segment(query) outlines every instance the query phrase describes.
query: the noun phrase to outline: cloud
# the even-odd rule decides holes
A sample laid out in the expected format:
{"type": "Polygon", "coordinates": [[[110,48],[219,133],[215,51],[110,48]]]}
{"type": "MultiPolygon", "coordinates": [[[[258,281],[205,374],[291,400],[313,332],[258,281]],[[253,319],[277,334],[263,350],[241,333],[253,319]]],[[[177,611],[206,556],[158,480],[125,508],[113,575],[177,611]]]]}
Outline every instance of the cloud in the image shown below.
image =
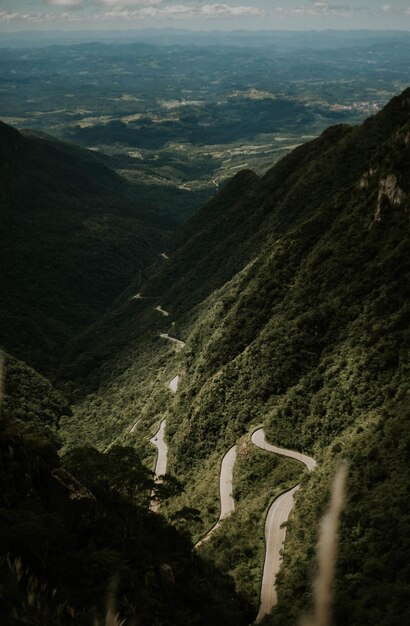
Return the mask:
{"type": "Polygon", "coordinates": [[[302,5],[293,9],[291,9],[287,15],[301,17],[324,17],[328,16],[335,17],[352,17],[353,8],[350,5],[344,4],[333,5],[328,2],[322,1],[315,1],[310,5],[302,5]]]}
{"type": "Polygon", "coordinates": [[[246,16],[261,16],[265,14],[264,11],[255,7],[245,6],[233,6],[225,4],[212,4],[208,5],[205,5],[201,8],[200,12],[202,15],[214,17],[229,16],[235,17],[246,16]]]}
{"type": "Polygon", "coordinates": [[[266,9],[258,8],[253,1],[233,4],[234,0],[223,2],[207,0],[159,0],[41,0],[46,7],[44,11],[33,14],[14,11],[12,9],[0,11],[0,23],[16,22],[33,23],[51,23],[80,21],[78,9],[83,9],[82,19],[87,19],[88,23],[114,20],[129,21],[191,20],[212,21],[219,19],[229,20],[267,18],[279,20],[322,19],[351,19],[358,14],[400,15],[408,17],[410,13],[410,8],[395,9],[393,3],[386,4],[371,8],[350,3],[349,0],[345,3],[334,0],[300,0],[300,4],[290,7],[283,2],[281,6],[274,7],[271,3],[266,9]]]}
{"type": "MultiPolygon", "coordinates": [[[[382,6],[382,12],[387,13],[396,14],[400,13],[400,11],[396,9],[389,4],[386,4],[382,6]]],[[[406,14],[406,11],[403,11],[404,14],[406,14]]]]}
{"type": "Polygon", "coordinates": [[[58,13],[41,12],[36,14],[23,13],[4,11],[0,11],[0,23],[17,22],[22,22],[26,24],[40,24],[54,22],[60,20],[74,22],[79,21],[80,18],[69,13],[68,12],[58,13]]]}
{"type": "Polygon", "coordinates": [[[45,4],[58,7],[70,7],[79,6],[82,4],[83,0],[45,0],[45,4]]]}
{"type": "Polygon", "coordinates": [[[162,4],[162,0],[98,0],[99,4],[109,7],[127,7],[135,5],[145,5],[143,6],[151,5],[155,5],[162,4]]]}
{"type": "Polygon", "coordinates": [[[12,13],[8,11],[0,11],[0,22],[8,22],[16,19],[20,17],[20,14],[18,13],[12,13]]]}
{"type": "Polygon", "coordinates": [[[158,8],[153,6],[146,6],[139,9],[129,10],[120,8],[105,12],[105,13],[96,17],[103,20],[115,18],[120,18],[129,20],[132,19],[142,19],[162,17],[177,17],[181,18],[194,16],[194,11],[192,7],[184,5],[174,5],[162,8],[158,8]]]}
{"type": "MultiPolygon", "coordinates": [[[[123,9],[126,5],[122,3],[118,0],[117,8],[106,12],[99,18],[104,20],[113,18],[134,19],[161,18],[173,18],[178,19],[195,18],[213,18],[230,17],[234,18],[251,17],[259,17],[265,15],[265,11],[251,6],[236,6],[225,4],[206,4],[201,6],[197,6],[181,4],[172,5],[161,7],[151,6],[147,6],[136,9],[123,9]]],[[[155,0],[154,0],[150,4],[161,4],[155,0]]]]}

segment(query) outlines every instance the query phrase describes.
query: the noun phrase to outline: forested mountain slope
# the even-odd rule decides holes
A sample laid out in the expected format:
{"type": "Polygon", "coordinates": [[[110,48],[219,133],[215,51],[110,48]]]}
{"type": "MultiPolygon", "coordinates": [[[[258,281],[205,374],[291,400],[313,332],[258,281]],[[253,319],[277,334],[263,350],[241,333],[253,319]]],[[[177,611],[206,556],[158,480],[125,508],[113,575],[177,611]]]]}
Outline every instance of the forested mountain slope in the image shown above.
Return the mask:
{"type": "Polygon", "coordinates": [[[49,371],[65,341],[100,315],[142,268],[148,264],[161,249],[165,238],[175,227],[173,220],[158,213],[136,198],[135,189],[102,162],[90,151],[56,140],[45,134],[26,131],[22,133],[0,122],[0,201],[1,205],[0,254],[1,311],[0,326],[0,342],[3,347],[44,371],[49,371]]]}
{"type": "Polygon", "coordinates": [[[152,475],[132,447],[114,447],[105,455],[90,447],[72,449],[62,462],[58,455],[59,437],[56,428],[62,413],[68,411],[63,398],[52,389],[50,382],[8,356],[5,367],[5,396],[1,408],[2,392],[0,388],[0,621],[3,626],[88,626],[119,621],[115,616],[129,617],[127,624],[178,624],[182,626],[217,624],[246,625],[250,620],[249,606],[235,594],[232,581],[209,562],[192,553],[192,545],[188,534],[175,528],[162,517],[151,512],[149,506],[152,493],[160,493],[163,487],[154,483],[152,475]]]}
{"type": "Polygon", "coordinates": [[[296,625],[299,614],[309,610],[318,522],[326,501],[329,482],[341,457],[349,460],[348,500],[342,521],[335,604],[336,625],[403,624],[409,619],[407,562],[409,555],[408,498],[409,472],[407,460],[410,441],[408,414],[410,118],[410,90],[406,91],[360,127],[337,126],[290,154],[259,180],[244,172],[196,216],[143,282],[124,293],[114,309],[71,346],[65,370],[71,377],[75,367],[86,377],[72,418],[65,420],[65,435],[68,446],[80,437],[102,448],[114,441],[135,445],[143,457],[150,458],[149,440],[160,418],[166,417],[170,472],[179,478],[186,491],[164,507],[170,516],[187,505],[201,514],[187,526],[199,538],[217,517],[217,479],[221,457],[236,442],[241,450],[233,479],[237,510],[203,550],[236,580],[237,589],[257,608],[263,550],[263,514],[277,487],[295,484],[298,474],[291,461],[274,462],[250,446],[250,430],[263,424],[271,442],[313,455],[319,467],[304,480],[289,527],[283,567],[279,582],[279,603],[267,623],[296,625]],[[171,398],[166,383],[178,373],[181,377],[179,393],[171,398]],[[159,332],[183,339],[186,347],[177,351],[159,332]],[[170,315],[154,310],[160,304],[170,315]]]}

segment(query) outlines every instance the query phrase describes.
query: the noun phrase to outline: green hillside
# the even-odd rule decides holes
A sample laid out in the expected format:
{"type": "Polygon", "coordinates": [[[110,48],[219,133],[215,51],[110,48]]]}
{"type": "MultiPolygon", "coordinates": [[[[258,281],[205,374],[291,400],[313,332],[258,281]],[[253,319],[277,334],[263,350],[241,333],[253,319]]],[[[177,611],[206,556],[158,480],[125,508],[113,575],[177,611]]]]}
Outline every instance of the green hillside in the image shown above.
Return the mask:
{"type": "Polygon", "coordinates": [[[69,347],[64,368],[69,378],[90,372],[76,392],[75,418],[62,421],[66,447],[80,438],[103,449],[113,441],[135,446],[144,460],[154,459],[149,441],[160,419],[166,417],[170,472],[180,480],[186,491],[166,503],[164,510],[171,520],[185,507],[197,510],[199,517],[185,526],[198,538],[216,521],[218,508],[217,482],[220,460],[229,447],[237,442],[241,452],[233,480],[238,509],[202,551],[235,579],[236,587],[257,610],[263,551],[263,516],[274,493],[294,484],[301,472],[291,460],[273,461],[252,447],[249,440],[251,429],[263,424],[271,442],[311,454],[318,462],[318,470],[304,479],[289,526],[279,590],[279,605],[265,623],[291,625],[310,607],[317,525],[326,503],[329,483],[340,458],[349,460],[348,499],[342,522],[335,603],[336,625],[401,624],[408,622],[408,504],[408,388],[409,254],[410,94],[408,90],[359,127],[334,126],[316,140],[295,150],[260,179],[248,172],[240,174],[181,231],[167,252],[169,259],[160,259],[143,280],[125,292],[115,307],[69,347]],[[187,342],[183,350],[177,351],[158,334],[164,331],[187,342]],[[178,394],[172,397],[166,384],[177,373],[182,377],[178,394]],[[172,315],[166,317],[153,309],[158,304],[172,315]],[[139,291],[143,299],[131,298],[139,291]]]}
{"type": "Polygon", "coordinates": [[[76,448],[61,463],[56,448],[57,433],[51,434],[50,418],[59,417],[59,406],[49,385],[37,376],[22,369],[23,384],[18,385],[18,366],[13,362],[6,367],[11,372],[6,379],[7,396],[0,426],[0,620],[6,626],[87,626],[106,623],[118,614],[130,616],[142,624],[178,624],[186,626],[215,624],[246,625],[251,615],[246,602],[238,598],[229,577],[217,570],[213,564],[192,553],[192,545],[188,534],[172,526],[162,517],[151,512],[148,507],[152,490],[161,495],[161,487],[154,484],[151,472],[144,465],[133,448],[115,447],[105,455],[90,447],[76,448]],[[17,397],[21,408],[31,406],[25,422],[13,417],[13,402],[17,397]],[[44,425],[36,421],[42,410],[44,425]],[[25,385],[31,375],[29,391],[25,385]]]}
{"type": "Polygon", "coordinates": [[[248,170],[239,173],[170,240],[173,221],[138,203],[135,190],[92,153],[35,133],[21,133],[1,124],[1,341],[6,350],[4,385],[0,376],[0,622],[10,625],[101,624],[106,604],[129,623],[168,626],[249,624],[257,615],[264,553],[264,517],[273,498],[301,481],[290,520],[278,584],[279,602],[263,624],[294,626],[310,611],[319,521],[327,502],[330,482],[341,459],[348,459],[347,501],[341,521],[334,604],[334,626],[398,626],[409,622],[409,514],[408,503],[410,431],[408,418],[409,330],[410,88],[359,127],[336,126],[291,153],[260,178],[248,170]],[[219,514],[218,480],[222,457],[235,443],[238,448],[232,483],[237,508],[206,543],[194,551],[193,546],[215,523],[219,514]],[[263,425],[269,442],[314,456],[318,468],[308,475],[298,461],[266,453],[251,443],[251,432],[263,425]],[[169,473],[162,483],[153,482],[154,447],[149,441],[165,418],[169,473]],[[162,501],[158,515],[148,508],[153,497],[162,501]],[[176,394],[169,387],[177,373],[181,377],[176,394]]]}
{"type": "Polygon", "coordinates": [[[27,131],[21,133],[0,122],[0,201],[1,205],[0,254],[1,311],[0,324],[0,345],[43,371],[50,371],[65,342],[81,329],[88,325],[110,305],[126,286],[160,252],[169,233],[176,226],[174,220],[159,213],[137,198],[135,189],[100,161],[92,152],[54,139],[44,134],[27,131]]]}

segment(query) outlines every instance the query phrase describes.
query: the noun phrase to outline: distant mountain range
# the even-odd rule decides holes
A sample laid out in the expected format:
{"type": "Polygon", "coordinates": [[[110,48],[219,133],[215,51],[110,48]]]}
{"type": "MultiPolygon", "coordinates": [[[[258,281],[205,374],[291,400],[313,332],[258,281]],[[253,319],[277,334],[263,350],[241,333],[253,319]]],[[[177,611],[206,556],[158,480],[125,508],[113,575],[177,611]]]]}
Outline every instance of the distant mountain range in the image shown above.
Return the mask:
{"type": "MultiPolygon", "coordinates": [[[[134,543],[127,563],[127,540],[112,535],[103,521],[95,527],[94,504],[82,516],[80,537],[70,525],[73,513],[57,509],[49,489],[41,491],[31,468],[31,480],[46,511],[58,516],[76,546],[85,544],[67,584],[66,601],[88,609],[96,600],[76,591],[75,568],[88,560],[104,566],[92,584],[94,595],[115,572],[119,580],[118,603],[120,614],[147,624],[247,624],[257,615],[263,559],[263,517],[273,496],[301,481],[300,469],[292,459],[277,460],[252,446],[250,434],[262,425],[271,443],[314,456],[318,468],[304,477],[288,527],[282,568],[277,583],[279,602],[263,624],[293,626],[310,611],[319,521],[327,503],[329,484],[341,459],[349,461],[347,499],[341,522],[334,604],[334,624],[354,626],[406,624],[410,618],[407,576],[410,552],[408,503],[410,430],[408,418],[409,326],[410,88],[359,127],[341,125],[329,128],[319,138],[294,150],[260,178],[248,169],[240,172],[167,242],[163,237],[174,225],[158,222],[151,212],[133,208],[126,183],[87,152],[42,136],[22,135],[3,125],[3,165],[4,245],[3,344],[10,354],[36,367],[36,348],[43,361],[51,353],[59,369],[54,375],[59,392],[26,365],[10,357],[6,383],[4,449],[14,434],[12,425],[17,423],[22,441],[12,443],[19,451],[33,431],[62,443],[63,465],[101,502],[101,520],[110,519],[110,502],[126,517],[131,496],[121,468],[133,468],[142,512],[150,490],[140,462],[152,464],[155,448],[148,443],[165,417],[170,481],[161,496],[160,520],[178,528],[179,556],[170,553],[166,527],[157,530],[165,545],[164,562],[157,552],[144,570],[134,543]],[[235,443],[239,449],[232,482],[236,509],[194,558],[194,574],[186,563],[190,541],[202,538],[218,518],[218,478],[222,457],[235,443]],[[183,583],[193,576],[202,594],[195,613],[195,584],[183,583]],[[148,609],[130,600],[136,588],[142,590],[138,600],[150,602],[148,609]],[[65,353],[44,349],[43,335],[65,353]],[[179,374],[178,391],[171,394],[168,383],[179,374]],[[47,411],[47,433],[40,428],[42,411],[47,411]],[[31,328],[28,343],[20,328],[31,328]],[[32,389],[37,399],[30,410],[32,389]],[[163,616],[175,606],[168,622],[163,616]],[[129,583],[140,575],[140,586],[129,583]],[[39,234],[49,233],[44,245],[39,234]]],[[[3,549],[28,561],[40,577],[40,561],[21,528],[16,540],[4,529],[17,508],[34,510],[32,500],[17,485],[14,496],[2,502],[0,532],[3,549]]],[[[139,513],[140,526],[125,527],[147,552],[155,537],[155,524],[139,513]]],[[[60,463],[51,452],[41,456],[42,476],[60,463]]],[[[48,546],[54,572],[59,572],[54,546],[48,546]]],[[[39,531],[34,539],[40,547],[43,540],[39,531]]],[[[22,476],[15,470],[15,485],[22,476]]]]}

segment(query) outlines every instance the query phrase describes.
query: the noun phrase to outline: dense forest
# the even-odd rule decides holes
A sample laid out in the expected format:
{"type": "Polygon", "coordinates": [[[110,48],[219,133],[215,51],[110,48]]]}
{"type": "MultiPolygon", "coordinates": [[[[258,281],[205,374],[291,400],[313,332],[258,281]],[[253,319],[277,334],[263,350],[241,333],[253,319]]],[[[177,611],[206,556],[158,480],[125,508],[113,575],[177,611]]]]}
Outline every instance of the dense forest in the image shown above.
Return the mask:
{"type": "MultiPolygon", "coordinates": [[[[33,276],[38,262],[45,278],[27,282],[17,261],[7,275],[26,305],[30,343],[20,333],[11,289],[2,314],[15,321],[14,333],[4,327],[5,367],[1,435],[1,478],[0,539],[2,552],[0,610],[9,624],[91,624],[110,611],[131,624],[249,624],[257,615],[264,549],[263,532],[266,509],[279,493],[302,481],[289,523],[281,570],[277,581],[279,602],[263,624],[295,626],[311,609],[318,524],[328,501],[329,485],[341,459],[349,464],[346,502],[341,520],[334,603],[335,626],[402,625],[410,620],[408,574],[410,529],[408,504],[410,431],[408,418],[409,274],[410,89],[360,126],[337,125],[290,153],[262,177],[244,169],[169,239],[162,238],[175,227],[167,217],[153,239],[147,234],[159,225],[153,212],[139,212],[134,238],[126,222],[106,243],[99,224],[97,240],[84,238],[76,252],[62,216],[76,214],[72,205],[44,203],[44,220],[54,219],[50,250],[33,235],[27,254],[33,276]],[[236,510],[208,542],[196,550],[192,547],[218,519],[218,478],[222,456],[236,443],[238,451],[233,483],[236,510]],[[250,434],[261,425],[272,443],[313,455],[318,467],[308,475],[296,461],[267,454],[251,445],[250,434]],[[155,448],[148,442],[166,417],[169,474],[158,484],[151,470],[155,448]],[[62,277],[59,267],[40,262],[40,251],[48,254],[69,244],[69,259],[84,279],[80,291],[68,260],[62,277]],[[128,274],[129,257],[140,253],[135,275],[128,274]],[[94,243],[108,266],[103,272],[99,255],[93,275],[94,243]],[[180,375],[179,393],[170,393],[169,380],[180,375]],[[184,341],[183,348],[163,339],[161,333],[184,341]],[[149,509],[153,497],[162,503],[158,514],[149,509]],[[43,335],[58,347],[49,351],[40,340],[43,335]],[[101,297],[93,299],[96,279],[101,297]],[[81,303],[72,321],[68,313],[81,303]],[[123,258],[118,266],[109,256],[123,258]]],[[[91,221],[94,207],[106,207],[113,225],[130,215],[126,183],[114,174],[100,174],[105,165],[88,156],[94,185],[104,184],[104,205],[94,200],[99,191],[87,180],[77,203],[91,221]]],[[[20,199],[22,171],[27,185],[42,185],[35,173],[27,177],[27,150],[10,173],[2,169],[6,225],[20,243],[24,205],[29,220],[36,208],[20,199]]],[[[37,150],[63,150],[48,138],[24,136],[2,127],[19,151],[24,141],[37,150]]],[[[21,256],[14,242],[4,259],[21,256]]]]}
{"type": "Polygon", "coordinates": [[[57,140],[44,134],[27,131],[20,133],[10,126],[0,123],[1,238],[0,242],[1,306],[0,338],[4,348],[50,375],[67,340],[91,323],[109,307],[122,291],[161,250],[167,237],[177,226],[175,220],[139,198],[138,190],[106,165],[93,152],[57,140]]]}

